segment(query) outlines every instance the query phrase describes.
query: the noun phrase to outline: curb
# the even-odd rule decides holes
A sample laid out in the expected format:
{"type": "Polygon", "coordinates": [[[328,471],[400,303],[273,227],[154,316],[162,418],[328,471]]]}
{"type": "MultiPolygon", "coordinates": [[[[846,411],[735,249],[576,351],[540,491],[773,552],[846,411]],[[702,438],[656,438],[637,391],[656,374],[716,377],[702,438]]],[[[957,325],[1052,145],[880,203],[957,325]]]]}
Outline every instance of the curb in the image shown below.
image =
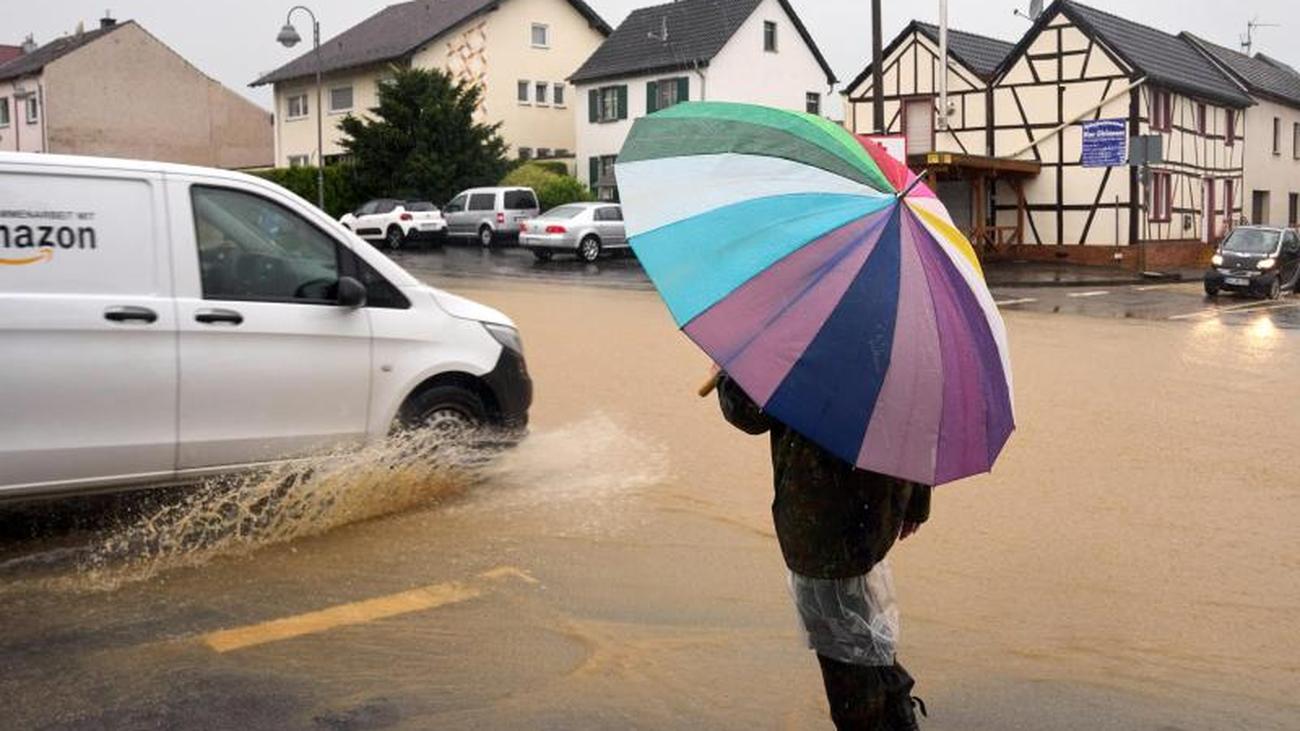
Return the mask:
{"type": "Polygon", "coordinates": [[[1173,283],[1187,281],[1180,273],[1143,272],[1142,274],[1123,278],[1097,279],[1092,279],[1085,281],[1026,281],[1022,282],[1010,281],[991,281],[986,283],[989,288],[1043,289],[1048,288],[1070,288],[1111,287],[1135,285],[1153,282],[1164,282],[1173,283]]]}

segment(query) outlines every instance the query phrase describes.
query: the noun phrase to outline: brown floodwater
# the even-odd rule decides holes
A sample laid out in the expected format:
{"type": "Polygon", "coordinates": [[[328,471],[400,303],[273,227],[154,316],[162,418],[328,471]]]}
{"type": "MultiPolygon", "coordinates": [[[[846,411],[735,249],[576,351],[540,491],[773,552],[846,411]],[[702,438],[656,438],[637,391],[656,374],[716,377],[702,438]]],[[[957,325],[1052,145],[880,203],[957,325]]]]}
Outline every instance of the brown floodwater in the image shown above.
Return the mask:
{"type": "MultiPolygon", "coordinates": [[[[539,284],[458,282],[456,292],[498,307],[519,320],[537,387],[533,434],[524,444],[488,465],[466,471],[432,470],[404,461],[409,449],[384,444],[286,483],[283,476],[224,492],[215,488],[96,527],[6,547],[1,565],[0,705],[17,728],[782,728],[829,728],[814,659],[800,647],[769,515],[771,490],[766,441],[737,433],[720,419],[715,402],[693,395],[709,363],[675,328],[653,293],[539,284]],[[428,608],[223,652],[202,640],[209,634],[392,595],[427,586],[428,608]]],[[[1232,328],[1215,320],[1169,323],[1009,313],[1019,427],[993,474],[938,489],[930,523],[891,554],[903,617],[902,660],[917,677],[935,729],[1300,729],[1300,544],[1299,411],[1289,396],[1300,377],[1299,335],[1263,324],[1232,328]]]]}

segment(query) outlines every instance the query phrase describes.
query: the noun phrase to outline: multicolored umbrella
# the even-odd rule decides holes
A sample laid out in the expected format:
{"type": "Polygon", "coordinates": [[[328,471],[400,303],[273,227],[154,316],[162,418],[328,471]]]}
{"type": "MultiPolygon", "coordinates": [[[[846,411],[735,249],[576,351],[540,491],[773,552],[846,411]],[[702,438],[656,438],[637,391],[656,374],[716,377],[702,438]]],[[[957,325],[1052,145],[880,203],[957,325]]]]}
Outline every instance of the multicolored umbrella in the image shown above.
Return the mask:
{"type": "Polygon", "coordinates": [[[927,484],[942,484],[990,469],[1014,427],[1011,375],[1004,327],[974,251],[931,190],[880,147],[816,116],[742,104],[688,101],[637,121],[620,155],[616,170],[630,243],[679,324],[766,412],[846,461],[866,469],[927,484]]]}

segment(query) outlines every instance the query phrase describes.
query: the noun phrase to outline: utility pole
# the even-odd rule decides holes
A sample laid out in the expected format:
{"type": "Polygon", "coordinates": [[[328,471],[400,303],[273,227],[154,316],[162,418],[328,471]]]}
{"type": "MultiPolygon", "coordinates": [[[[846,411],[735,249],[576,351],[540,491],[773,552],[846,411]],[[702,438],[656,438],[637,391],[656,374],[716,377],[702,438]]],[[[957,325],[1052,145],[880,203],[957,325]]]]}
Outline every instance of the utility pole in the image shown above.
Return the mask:
{"type": "Polygon", "coordinates": [[[881,67],[882,63],[882,39],[881,0],[872,0],[872,73],[873,95],[873,126],[875,134],[885,134],[884,110],[883,76],[881,67]]]}
{"type": "Polygon", "coordinates": [[[939,49],[940,61],[942,70],[939,77],[939,95],[938,130],[948,130],[948,13],[947,0],[940,0],[939,5],[940,20],[939,31],[939,49]]]}

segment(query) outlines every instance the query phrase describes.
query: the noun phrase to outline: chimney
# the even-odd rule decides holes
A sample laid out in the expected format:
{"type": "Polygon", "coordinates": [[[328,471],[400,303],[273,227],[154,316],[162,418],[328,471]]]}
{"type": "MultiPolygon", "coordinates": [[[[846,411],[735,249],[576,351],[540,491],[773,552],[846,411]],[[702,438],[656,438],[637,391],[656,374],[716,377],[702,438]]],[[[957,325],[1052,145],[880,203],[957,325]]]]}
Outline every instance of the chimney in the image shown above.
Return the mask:
{"type": "Polygon", "coordinates": [[[100,29],[106,29],[114,27],[118,21],[111,16],[111,11],[107,10],[106,9],[104,17],[99,19],[99,25],[100,29]]]}
{"type": "Polygon", "coordinates": [[[34,35],[29,34],[20,47],[23,54],[25,55],[34,52],[38,47],[34,39],[34,35]]]}

